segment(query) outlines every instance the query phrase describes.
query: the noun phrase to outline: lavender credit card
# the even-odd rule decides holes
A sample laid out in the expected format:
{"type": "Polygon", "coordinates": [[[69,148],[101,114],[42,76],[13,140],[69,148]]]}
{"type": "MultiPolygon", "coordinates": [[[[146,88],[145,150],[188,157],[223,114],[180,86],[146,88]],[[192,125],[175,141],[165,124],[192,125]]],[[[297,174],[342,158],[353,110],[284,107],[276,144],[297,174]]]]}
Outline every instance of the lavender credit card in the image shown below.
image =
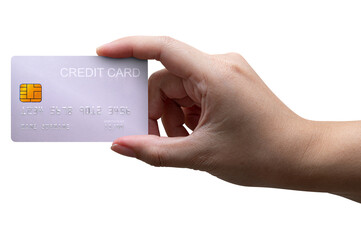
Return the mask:
{"type": "Polygon", "coordinates": [[[94,56],[14,56],[11,61],[11,137],[14,142],[105,142],[112,141],[119,137],[129,135],[139,135],[148,134],[148,84],[147,61],[133,58],[116,59],[94,56]]]}

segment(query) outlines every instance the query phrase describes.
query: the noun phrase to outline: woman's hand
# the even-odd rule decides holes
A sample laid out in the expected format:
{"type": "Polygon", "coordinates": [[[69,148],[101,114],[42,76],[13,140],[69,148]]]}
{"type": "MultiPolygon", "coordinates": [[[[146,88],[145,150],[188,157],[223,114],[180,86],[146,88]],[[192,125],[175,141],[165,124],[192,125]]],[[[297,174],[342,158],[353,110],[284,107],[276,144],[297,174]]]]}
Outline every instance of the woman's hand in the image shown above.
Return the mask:
{"type": "MultiPolygon", "coordinates": [[[[112,149],[121,154],[136,158],[155,166],[183,167],[206,171],[224,180],[241,185],[284,188],[304,190],[337,192],[345,189],[344,183],[331,186],[327,179],[329,173],[324,172],[324,156],[321,149],[328,146],[324,136],[330,132],[327,124],[305,120],[294,113],[275,96],[241,55],[234,53],[215,55],[206,54],[183,43],[168,37],[126,37],[104,45],[97,49],[98,55],[116,58],[136,57],[142,59],[155,59],[162,62],[166,69],[153,73],[149,80],[149,135],[141,136],[128,136],[119,138],[114,141],[112,149]],[[169,137],[160,137],[157,122],[160,117],[169,137]],[[189,135],[183,124],[187,125],[193,132],[189,135]]],[[[356,182],[361,179],[356,177],[356,182]]]]}

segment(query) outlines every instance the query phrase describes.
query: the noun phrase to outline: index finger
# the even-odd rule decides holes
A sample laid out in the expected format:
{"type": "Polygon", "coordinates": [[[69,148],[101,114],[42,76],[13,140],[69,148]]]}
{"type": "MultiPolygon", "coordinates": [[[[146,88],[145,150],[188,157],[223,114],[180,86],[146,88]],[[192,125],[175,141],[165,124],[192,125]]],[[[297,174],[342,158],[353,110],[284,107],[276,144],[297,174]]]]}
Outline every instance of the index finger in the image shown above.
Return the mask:
{"type": "Polygon", "coordinates": [[[169,37],[143,36],[132,36],[119,39],[101,46],[102,47],[97,48],[97,55],[114,58],[120,58],[133,57],[141,59],[155,59],[160,61],[169,71],[178,76],[184,78],[189,78],[193,75],[197,75],[203,67],[205,62],[205,53],[202,52],[184,43],[169,37]]]}

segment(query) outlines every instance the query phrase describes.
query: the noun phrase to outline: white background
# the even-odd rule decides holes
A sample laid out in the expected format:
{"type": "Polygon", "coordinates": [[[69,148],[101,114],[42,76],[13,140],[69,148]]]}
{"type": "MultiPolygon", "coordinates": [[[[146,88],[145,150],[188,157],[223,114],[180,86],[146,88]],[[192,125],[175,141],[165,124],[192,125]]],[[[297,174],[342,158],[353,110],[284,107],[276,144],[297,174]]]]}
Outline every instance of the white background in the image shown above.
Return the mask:
{"type": "MultiPolygon", "coordinates": [[[[10,140],[10,58],[14,55],[94,55],[97,46],[120,37],[130,35],[169,35],[210,53],[239,52],[245,57],[270,88],[293,110],[303,117],[316,120],[361,120],[361,33],[361,7],[357,1],[198,1],[105,1],[72,1],[3,0],[0,4],[0,81],[1,127],[0,152],[0,240],[17,239],[158,239],[361,239],[361,205],[346,199],[328,194],[241,187],[224,182],[202,172],[185,169],[155,168],[136,160],[120,156],[109,150],[111,143],[15,143],[10,140]]],[[[150,61],[149,74],[161,68],[158,62],[150,61]]]]}

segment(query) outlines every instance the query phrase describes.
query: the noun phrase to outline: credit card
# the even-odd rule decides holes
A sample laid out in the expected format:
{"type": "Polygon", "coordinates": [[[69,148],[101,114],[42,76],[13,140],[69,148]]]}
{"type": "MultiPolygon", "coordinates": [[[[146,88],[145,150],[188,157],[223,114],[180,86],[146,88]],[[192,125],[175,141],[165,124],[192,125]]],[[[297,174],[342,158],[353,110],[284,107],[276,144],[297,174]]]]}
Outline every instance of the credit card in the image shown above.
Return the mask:
{"type": "Polygon", "coordinates": [[[147,61],[133,58],[117,59],[95,56],[16,56],[12,58],[11,67],[11,139],[16,142],[110,142],[121,136],[148,134],[148,71],[147,61]]]}

